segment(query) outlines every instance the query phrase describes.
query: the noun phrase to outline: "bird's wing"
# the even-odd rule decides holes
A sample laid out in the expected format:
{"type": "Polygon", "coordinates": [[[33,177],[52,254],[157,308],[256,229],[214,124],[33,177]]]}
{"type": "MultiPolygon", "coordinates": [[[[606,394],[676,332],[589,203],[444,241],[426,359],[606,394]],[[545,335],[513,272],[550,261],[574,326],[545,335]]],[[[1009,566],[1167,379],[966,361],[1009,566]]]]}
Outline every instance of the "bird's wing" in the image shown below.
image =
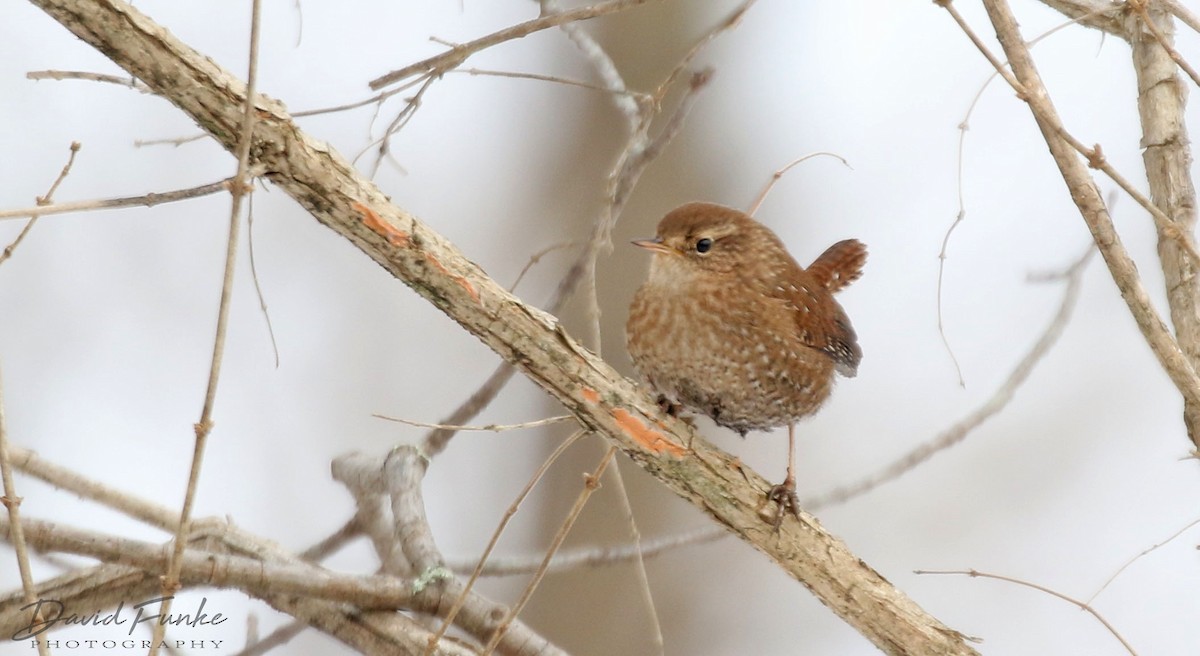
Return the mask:
{"type": "Polygon", "coordinates": [[[835,243],[827,249],[808,267],[807,271],[814,282],[828,290],[831,294],[839,291],[860,277],[867,258],[867,249],[863,243],[853,238],[835,243]]]}
{"type": "Polygon", "coordinates": [[[808,346],[825,354],[833,360],[837,372],[846,377],[854,377],[863,354],[857,342],[857,336],[845,312],[825,286],[810,276],[802,276],[800,285],[785,285],[781,290],[784,299],[793,311],[796,331],[801,341],[808,346]]]}

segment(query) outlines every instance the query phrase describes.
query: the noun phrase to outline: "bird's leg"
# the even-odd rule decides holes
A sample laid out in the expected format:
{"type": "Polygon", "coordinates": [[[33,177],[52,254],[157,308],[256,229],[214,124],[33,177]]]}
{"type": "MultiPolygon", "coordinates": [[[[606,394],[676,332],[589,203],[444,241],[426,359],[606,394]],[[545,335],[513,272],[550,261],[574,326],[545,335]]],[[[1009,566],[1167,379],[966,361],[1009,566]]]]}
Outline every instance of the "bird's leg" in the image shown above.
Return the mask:
{"type": "Polygon", "coordinates": [[[656,400],[657,404],[662,412],[672,417],[679,417],[679,415],[682,410],[681,404],[671,402],[671,400],[664,394],[659,394],[656,400]]]}
{"type": "Polygon", "coordinates": [[[682,414],[684,410],[682,404],[672,402],[665,394],[659,394],[656,401],[659,408],[663,413],[680,420],[687,424],[694,429],[695,425],[694,419],[690,416],[682,414]]]}
{"type": "Polygon", "coordinates": [[[786,478],[782,483],[771,488],[767,497],[769,501],[773,501],[777,504],[777,508],[774,521],[774,529],[778,530],[783,520],[784,515],[789,513],[799,518],[800,507],[796,491],[794,471],[795,449],[794,424],[788,424],[788,461],[786,478]]]}

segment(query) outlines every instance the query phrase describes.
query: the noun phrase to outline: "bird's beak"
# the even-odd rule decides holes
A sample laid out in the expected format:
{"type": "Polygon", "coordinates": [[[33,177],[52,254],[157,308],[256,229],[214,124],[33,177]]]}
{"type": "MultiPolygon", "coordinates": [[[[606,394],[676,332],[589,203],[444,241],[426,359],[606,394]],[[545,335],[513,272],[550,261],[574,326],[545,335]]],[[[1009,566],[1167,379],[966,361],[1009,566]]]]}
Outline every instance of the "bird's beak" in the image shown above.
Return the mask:
{"type": "Polygon", "coordinates": [[[673,254],[675,251],[663,243],[661,238],[657,237],[653,239],[643,239],[633,240],[631,243],[637,246],[656,253],[673,254]]]}

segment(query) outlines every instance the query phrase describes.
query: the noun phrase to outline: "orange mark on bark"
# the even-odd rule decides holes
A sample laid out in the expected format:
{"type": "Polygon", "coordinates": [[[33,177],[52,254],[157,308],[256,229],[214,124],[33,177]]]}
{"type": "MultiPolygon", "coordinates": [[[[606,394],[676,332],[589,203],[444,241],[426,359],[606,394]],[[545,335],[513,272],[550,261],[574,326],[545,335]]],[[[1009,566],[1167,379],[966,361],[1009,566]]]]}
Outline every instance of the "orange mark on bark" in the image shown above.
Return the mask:
{"type": "Polygon", "coordinates": [[[666,453],[671,456],[680,457],[684,456],[686,452],[684,447],[672,441],[663,434],[650,428],[643,422],[635,416],[622,408],[615,408],[612,412],[613,416],[617,423],[627,435],[647,449],[657,454],[666,453]]]}
{"type": "Polygon", "coordinates": [[[451,274],[445,266],[435,257],[431,253],[426,253],[425,256],[427,261],[436,268],[443,274],[451,278],[465,290],[477,303],[481,303],[479,294],[471,283],[465,277],[451,274]]]}
{"type": "Polygon", "coordinates": [[[401,231],[385,221],[373,210],[362,203],[354,202],[350,207],[364,215],[363,223],[370,229],[381,236],[385,237],[391,245],[399,247],[407,247],[409,243],[409,235],[401,231]]]}
{"type": "MultiPolygon", "coordinates": [[[[656,454],[666,454],[676,457],[684,457],[687,449],[667,438],[665,434],[649,427],[641,420],[623,408],[615,408],[610,411],[614,419],[623,432],[646,449],[656,454]]],[[[599,405],[600,395],[596,390],[584,386],[579,393],[588,404],[599,405]]]]}

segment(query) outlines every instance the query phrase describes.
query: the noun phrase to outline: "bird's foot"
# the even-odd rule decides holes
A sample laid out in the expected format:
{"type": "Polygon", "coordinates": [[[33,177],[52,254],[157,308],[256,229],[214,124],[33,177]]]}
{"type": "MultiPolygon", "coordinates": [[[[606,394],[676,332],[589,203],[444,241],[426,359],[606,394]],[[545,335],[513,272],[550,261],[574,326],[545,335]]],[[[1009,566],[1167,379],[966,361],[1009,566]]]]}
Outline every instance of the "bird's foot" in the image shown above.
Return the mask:
{"type": "Polygon", "coordinates": [[[771,488],[767,495],[767,500],[777,504],[773,522],[774,530],[778,531],[786,514],[790,514],[799,519],[800,506],[793,478],[788,478],[782,483],[771,488]]]}
{"type": "Polygon", "coordinates": [[[656,400],[656,402],[662,412],[673,417],[678,417],[680,412],[682,411],[682,407],[680,404],[671,402],[669,398],[664,394],[659,394],[656,400]]]}
{"type": "Polygon", "coordinates": [[[671,402],[669,398],[663,394],[659,394],[656,401],[659,408],[663,413],[680,420],[695,429],[695,423],[693,418],[689,415],[683,415],[683,405],[671,402]]]}

